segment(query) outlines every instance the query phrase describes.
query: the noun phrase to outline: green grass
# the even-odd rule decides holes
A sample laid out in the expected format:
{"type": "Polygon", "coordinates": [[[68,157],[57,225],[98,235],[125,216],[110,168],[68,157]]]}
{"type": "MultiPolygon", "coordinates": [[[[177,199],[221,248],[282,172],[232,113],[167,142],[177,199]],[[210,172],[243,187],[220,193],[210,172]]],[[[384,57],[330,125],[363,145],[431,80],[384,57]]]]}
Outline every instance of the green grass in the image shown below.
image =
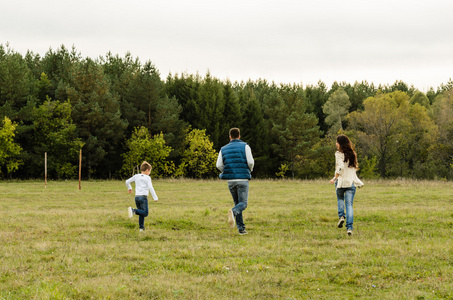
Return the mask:
{"type": "Polygon", "coordinates": [[[160,199],[158,203],[150,202],[150,216],[145,220],[146,231],[139,234],[137,217],[128,219],[126,208],[134,205],[133,195],[128,195],[123,181],[82,182],[82,189],[78,191],[78,182],[48,182],[47,188],[39,181],[0,181],[0,299],[313,299],[453,299],[453,252],[452,244],[453,222],[453,184],[449,182],[407,181],[381,181],[365,182],[365,187],[357,191],[354,206],[354,236],[348,237],[345,229],[336,228],[337,218],[335,193],[328,181],[250,181],[249,206],[243,215],[249,235],[241,236],[227,226],[227,210],[233,206],[231,198],[225,181],[154,180],[153,184],[160,199]]]}

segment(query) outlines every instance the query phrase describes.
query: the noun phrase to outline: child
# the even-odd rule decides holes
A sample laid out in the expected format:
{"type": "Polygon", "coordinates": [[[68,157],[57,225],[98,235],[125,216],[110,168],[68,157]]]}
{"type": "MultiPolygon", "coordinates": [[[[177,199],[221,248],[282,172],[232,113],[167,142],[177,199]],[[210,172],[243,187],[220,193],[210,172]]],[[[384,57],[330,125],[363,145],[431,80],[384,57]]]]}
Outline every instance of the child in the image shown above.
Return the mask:
{"type": "Polygon", "coordinates": [[[150,174],[152,167],[148,162],[144,161],[141,165],[140,169],[142,174],[137,174],[127,180],[126,181],[126,185],[130,194],[132,194],[132,190],[131,183],[135,181],[135,200],[137,208],[136,210],[129,206],[128,210],[129,218],[132,218],[134,214],[139,215],[139,224],[140,232],[143,232],[145,230],[144,223],[144,218],[148,216],[148,200],[147,198],[149,191],[154,199],[157,203],[158,198],[153,187],[151,180],[150,174]]]}

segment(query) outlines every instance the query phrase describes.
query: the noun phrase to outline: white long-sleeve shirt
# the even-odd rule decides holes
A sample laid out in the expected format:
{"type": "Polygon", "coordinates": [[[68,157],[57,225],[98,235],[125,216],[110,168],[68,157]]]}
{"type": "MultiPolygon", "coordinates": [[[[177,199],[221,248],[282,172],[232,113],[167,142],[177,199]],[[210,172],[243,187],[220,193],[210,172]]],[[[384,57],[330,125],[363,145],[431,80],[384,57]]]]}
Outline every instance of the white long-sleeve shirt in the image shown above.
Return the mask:
{"type": "Polygon", "coordinates": [[[155,201],[159,200],[158,199],[157,195],[154,189],[151,181],[151,177],[145,174],[137,174],[132,177],[126,180],[126,185],[128,190],[132,189],[131,183],[135,181],[135,195],[137,196],[141,195],[148,196],[148,193],[151,193],[152,196],[155,201]]]}
{"type": "MultiPolygon", "coordinates": [[[[251,172],[253,171],[254,165],[254,160],[251,149],[249,145],[246,145],[245,148],[246,157],[247,161],[247,164],[251,172]]],[[[224,166],[222,154],[220,149],[218,157],[216,164],[216,166],[222,173],[224,169],[224,166]]]]}
{"type": "Polygon", "coordinates": [[[344,188],[351,187],[353,183],[355,187],[360,187],[364,185],[362,181],[357,177],[356,173],[356,169],[353,167],[349,167],[347,163],[344,162],[344,153],[338,151],[335,153],[336,163],[335,174],[339,174],[337,184],[337,188],[344,188]]]}

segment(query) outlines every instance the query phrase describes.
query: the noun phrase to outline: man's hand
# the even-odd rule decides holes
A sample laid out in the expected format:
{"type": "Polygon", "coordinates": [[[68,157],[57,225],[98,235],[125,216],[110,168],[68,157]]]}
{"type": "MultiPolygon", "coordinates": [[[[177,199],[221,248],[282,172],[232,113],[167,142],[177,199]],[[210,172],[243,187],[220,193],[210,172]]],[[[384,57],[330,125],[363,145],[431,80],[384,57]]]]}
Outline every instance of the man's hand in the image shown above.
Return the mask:
{"type": "Polygon", "coordinates": [[[132,189],[129,189],[128,192],[130,194],[132,194],[132,189]]]}

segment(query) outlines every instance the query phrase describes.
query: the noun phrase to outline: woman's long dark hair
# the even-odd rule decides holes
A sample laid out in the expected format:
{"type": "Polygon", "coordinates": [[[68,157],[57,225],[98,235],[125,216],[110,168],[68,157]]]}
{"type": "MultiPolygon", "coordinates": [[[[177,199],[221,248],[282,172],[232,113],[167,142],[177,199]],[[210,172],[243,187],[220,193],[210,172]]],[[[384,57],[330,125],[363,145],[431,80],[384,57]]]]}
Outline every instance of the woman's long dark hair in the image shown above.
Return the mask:
{"type": "Polygon", "coordinates": [[[340,135],[337,137],[337,141],[340,147],[339,151],[343,153],[344,153],[344,162],[348,162],[348,166],[351,167],[358,169],[357,155],[354,149],[353,145],[350,140],[346,135],[340,135]]]}

